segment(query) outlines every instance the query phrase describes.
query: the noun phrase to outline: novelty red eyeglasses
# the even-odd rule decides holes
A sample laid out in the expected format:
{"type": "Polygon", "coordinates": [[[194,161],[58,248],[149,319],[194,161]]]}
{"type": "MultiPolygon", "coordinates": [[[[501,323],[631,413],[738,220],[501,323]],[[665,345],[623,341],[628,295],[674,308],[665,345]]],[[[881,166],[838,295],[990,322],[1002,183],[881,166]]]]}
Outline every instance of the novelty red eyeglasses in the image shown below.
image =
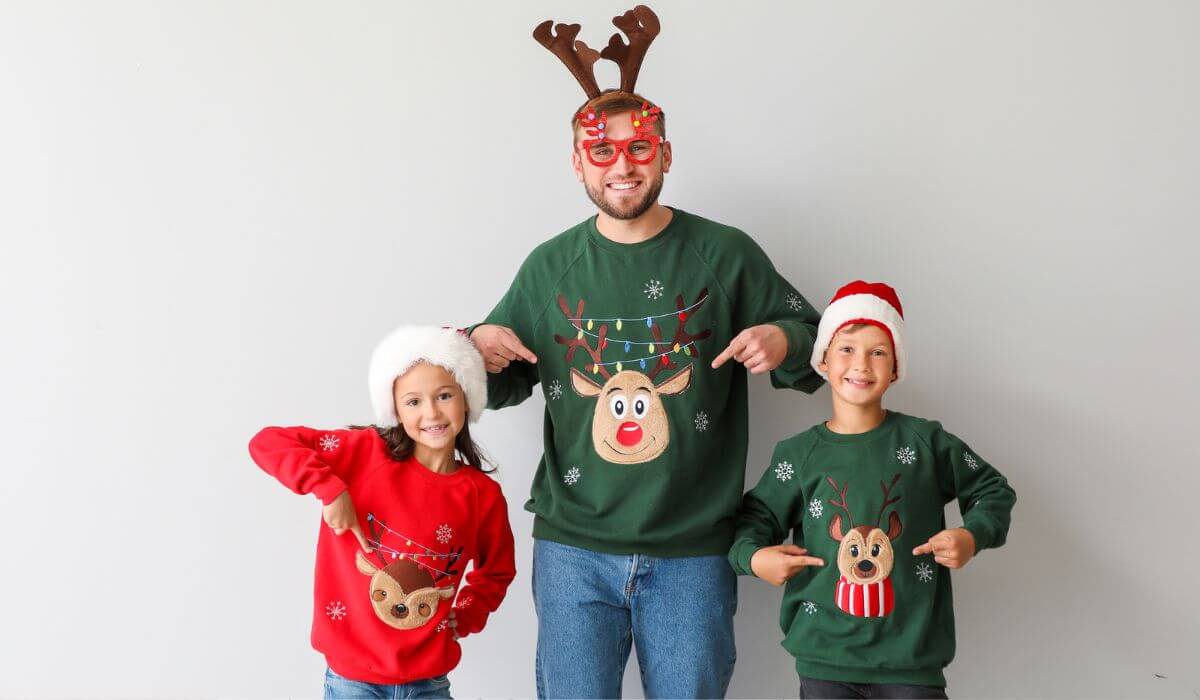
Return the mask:
{"type": "Polygon", "coordinates": [[[608,124],[607,114],[603,112],[598,116],[593,112],[581,112],[577,116],[581,125],[585,127],[586,133],[594,138],[583,140],[580,144],[590,162],[599,167],[605,167],[613,164],[622,152],[628,160],[637,164],[648,164],[654,159],[662,139],[658,134],[652,133],[652,124],[657,121],[661,112],[660,108],[643,103],[641,110],[629,114],[635,131],[634,136],[626,139],[612,139],[607,136],[606,131],[608,124]]]}

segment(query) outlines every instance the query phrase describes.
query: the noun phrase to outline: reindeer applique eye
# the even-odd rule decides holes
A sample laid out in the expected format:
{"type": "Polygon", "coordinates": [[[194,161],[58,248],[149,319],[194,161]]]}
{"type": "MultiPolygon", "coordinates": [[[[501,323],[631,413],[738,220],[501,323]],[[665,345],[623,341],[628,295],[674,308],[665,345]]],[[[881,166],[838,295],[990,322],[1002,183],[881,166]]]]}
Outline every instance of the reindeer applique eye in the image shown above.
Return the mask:
{"type": "Polygon", "coordinates": [[[423,603],[421,603],[418,608],[418,613],[423,617],[428,617],[431,612],[430,605],[423,603]]]}
{"type": "Polygon", "coordinates": [[[881,549],[881,545],[878,543],[874,543],[871,548],[871,557],[875,557],[879,556],[881,549]]]}
{"type": "Polygon", "coordinates": [[[640,420],[646,416],[649,408],[649,402],[645,396],[636,396],[633,402],[633,413],[634,417],[640,420]]]}
{"type": "Polygon", "coordinates": [[[622,394],[615,394],[610,399],[610,409],[614,417],[615,418],[620,419],[625,417],[628,407],[628,399],[622,394]]]}
{"type": "Polygon", "coordinates": [[[852,544],[849,549],[851,555],[856,558],[859,556],[860,552],[859,546],[856,544],[852,544]]]}
{"type": "Polygon", "coordinates": [[[387,592],[381,589],[377,589],[371,592],[372,599],[376,601],[381,601],[387,598],[387,592]]]}

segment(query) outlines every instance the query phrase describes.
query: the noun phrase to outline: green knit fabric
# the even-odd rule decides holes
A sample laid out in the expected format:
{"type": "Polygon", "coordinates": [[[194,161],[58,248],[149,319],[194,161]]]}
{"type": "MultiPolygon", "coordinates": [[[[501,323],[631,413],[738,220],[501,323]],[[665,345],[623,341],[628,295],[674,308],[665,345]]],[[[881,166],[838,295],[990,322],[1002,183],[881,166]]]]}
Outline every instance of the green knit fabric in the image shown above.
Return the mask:
{"type": "Polygon", "coordinates": [[[743,489],[747,436],[747,371],[734,360],[714,371],[709,364],[736,334],[749,327],[773,322],[788,338],[788,357],[771,375],[772,384],[812,392],[823,382],[808,364],[819,315],[794,287],[779,275],[758,245],[741,231],[675,209],[670,224],[656,236],[637,244],[620,244],[600,236],[592,217],[537,247],[525,261],[510,288],[485,322],[509,326],[540,359],[536,365],[517,361],[499,375],[489,375],[489,408],[520,404],[539,384],[545,397],[544,450],[526,507],[535,514],[534,536],[602,552],[679,556],[725,554],[732,539],[735,516],[743,489]],[[653,459],[614,457],[615,451],[645,450],[637,455],[656,454],[653,459]],[[669,395],[651,395],[682,383],[687,387],[669,395]],[[624,378],[621,391],[604,374],[624,378]],[[596,351],[604,371],[594,371],[596,351]]]}
{"type": "Polygon", "coordinates": [[[793,542],[826,562],[823,567],[807,567],[786,583],[780,620],[785,637],[782,644],[796,659],[796,669],[801,676],[857,683],[894,683],[945,686],[943,669],[954,658],[955,642],[950,570],[936,563],[932,554],[912,556],[912,550],[945,528],[944,505],[957,498],[965,528],[973,534],[978,551],[1004,544],[1016,495],[1003,475],[938,423],[889,411],[880,427],[854,436],[832,433],[822,424],[779,443],[763,478],[744,498],[729,558],[737,573],[751,575],[750,560],[757,549],[782,543],[790,533],[793,542]],[[831,533],[835,517],[841,517],[836,530],[849,536],[850,524],[888,530],[893,511],[902,530],[892,543],[894,559],[890,575],[895,607],[884,616],[858,617],[838,606],[840,544],[831,533]],[[886,499],[900,499],[884,507],[886,499]]]}

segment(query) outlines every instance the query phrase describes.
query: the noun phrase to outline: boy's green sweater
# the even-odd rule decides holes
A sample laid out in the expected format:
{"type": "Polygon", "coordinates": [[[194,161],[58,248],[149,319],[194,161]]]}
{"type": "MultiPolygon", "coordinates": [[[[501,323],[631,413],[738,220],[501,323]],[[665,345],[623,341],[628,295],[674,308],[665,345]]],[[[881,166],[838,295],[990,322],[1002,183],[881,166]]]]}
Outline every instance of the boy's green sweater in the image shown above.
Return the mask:
{"type": "Polygon", "coordinates": [[[743,490],[748,425],[746,368],[732,360],[713,371],[711,362],[741,330],[770,322],[783,329],[788,341],[787,358],[771,375],[773,385],[813,392],[823,381],[808,365],[819,316],[799,292],[777,273],[762,250],[745,233],[676,209],[668,226],[653,238],[636,244],[619,244],[601,236],[592,217],[537,247],[522,266],[508,292],[484,322],[510,327],[538,357],[536,365],[520,361],[487,378],[490,409],[521,403],[539,382],[545,397],[544,450],[526,507],[536,515],[533,536],[601,552],[678,556],[725,554],[731,542],[737,509],[743,490]]]}
{"type": "Polygon", "coordinates": [[[965,528],[974,535],[977,551],[1004,544],[1016,495],[1003,476],[939,423],[889,411],[882,425],[864,434],[835,434],[822,423],[777,445],[771,464],[756,487],[744,497],[729,558],[738,574],[752,574],[749,561],[759,548],[780,544],[790,533],[794,542],[825,562],[824,567],[807,567],[787,582],[780,616],[784,646],[795,658],[800,676],[855,683],[890,683],[945,686],[943,669],[953,659],[955,643],[950,570],[936,563],[932,554],[913,556],[911,550],[945,528],[944,505],[957,497],[965,528]],[[865,572],[884,574],[890,569],[889,580],[856,589],[848,584],[865,572]],[[881,529],[855,551],[850,523],[865,530],[881,529]],[[876,552],[871,548],[896,530],[900,532],[876,552]],[[871,600],[865,607],[856,592],[871,600]],[[890,589],[884,605],[881,588],[890,589]]]}

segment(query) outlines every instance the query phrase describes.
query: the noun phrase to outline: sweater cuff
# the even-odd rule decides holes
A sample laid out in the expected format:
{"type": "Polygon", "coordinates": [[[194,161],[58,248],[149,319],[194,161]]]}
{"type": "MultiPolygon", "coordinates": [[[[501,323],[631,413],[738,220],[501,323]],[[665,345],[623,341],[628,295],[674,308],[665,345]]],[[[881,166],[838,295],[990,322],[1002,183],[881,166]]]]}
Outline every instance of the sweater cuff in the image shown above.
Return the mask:
{"type": "Polygon", "coordinates": [[[311,491],[321,502],[324,505],[328,505],[349,488],[341,479],[331,473],[325,478],[314,484],[311,491]]]}
{"type": "Polygon", "coordinates": [[[729,558],[737,574],[755,576],[751,567],[751,560],[755,554],[761,547],[755,543],[743,540],[735,543],[730,553],[729,558]]]}
{"type": "Polygon", "coordinates": [[[979,524],[973,523],[964,523],[963,528],[970,532],[974,539],[975,543],[975,553],[977,554],[985,549],[994,547],[994,540],[990,535],[990,529],[979,524]]]}
{"type": "Polygon", "coordinates": [[[457,606],[454,608],[456,623],[455,632],[459,637],[463,637],[480,632],[482,629],[486,620],[487,612],[478,607],[463,607],[457,606]]]}

